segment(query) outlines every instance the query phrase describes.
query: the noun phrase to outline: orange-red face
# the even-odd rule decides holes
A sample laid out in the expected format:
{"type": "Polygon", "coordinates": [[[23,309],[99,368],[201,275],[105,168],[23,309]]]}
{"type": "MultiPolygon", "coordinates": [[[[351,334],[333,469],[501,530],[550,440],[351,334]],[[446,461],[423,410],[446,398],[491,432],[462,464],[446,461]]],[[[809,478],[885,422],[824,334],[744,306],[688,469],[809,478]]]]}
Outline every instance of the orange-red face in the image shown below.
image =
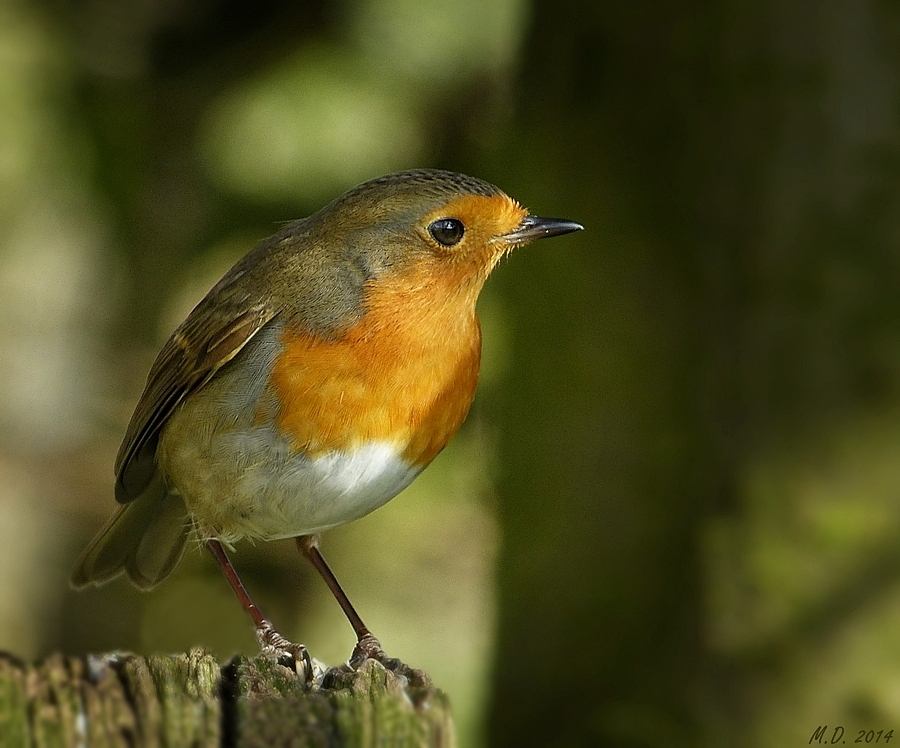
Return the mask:
{"type": "Polygon", "coordinates": [[[424,216],[418,229],[419,235],[430,243],[437,256],[465,266],[468,271],[486,277],[498,261],[513,245],[502,238],[519,228],[528,213],[519,203],[503,194],[489,196],[479,195],[465,195],[452,200],[445,205],[431,211],[424,216]]]}

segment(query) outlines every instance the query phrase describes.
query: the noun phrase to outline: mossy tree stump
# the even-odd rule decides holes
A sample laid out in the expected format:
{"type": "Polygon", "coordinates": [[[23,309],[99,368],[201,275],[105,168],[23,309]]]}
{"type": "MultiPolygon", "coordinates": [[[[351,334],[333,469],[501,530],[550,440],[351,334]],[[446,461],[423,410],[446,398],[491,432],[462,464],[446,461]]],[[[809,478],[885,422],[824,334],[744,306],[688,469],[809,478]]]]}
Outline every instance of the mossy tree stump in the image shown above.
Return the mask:
{"type": "Polygon", "coordinates": [[[403,676],[370,659],[357,670],[330,669],[308,686],[291,670],[264,657],[237,657],[223,666],[201,649],[181,655],[144,657],[124,654],[78,658],[55,655],[33,666],[0,654],[0,747],[83,746],[87,748],[141,746],[178,747],[225,746],[243,747],[311,746],[455,746],[455,739],[447,698],[419,671],[407,671],[403,676]]]}

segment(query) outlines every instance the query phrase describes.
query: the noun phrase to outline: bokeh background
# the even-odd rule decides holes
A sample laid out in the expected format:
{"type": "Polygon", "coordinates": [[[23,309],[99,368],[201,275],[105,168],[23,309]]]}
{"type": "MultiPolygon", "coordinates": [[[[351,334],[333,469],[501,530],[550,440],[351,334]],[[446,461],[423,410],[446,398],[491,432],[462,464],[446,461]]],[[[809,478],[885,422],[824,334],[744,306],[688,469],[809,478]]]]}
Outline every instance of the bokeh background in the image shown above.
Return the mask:
{"type": "MultiPolygon", "coordinates": [[[[72,559],[113,509],[112,460],[154,354],[169,332],[231,262],[284,221],[307,215],[351,185],[388,171],[427,165],[468,172],[498,184],[539,214],[579,219],[585,232],[523,249],[502,264],[484,291],[485,365],[477,403],[462,433],[413,487],[370,517],[326,535],[322,546],[359,610],[390,653],[429,671],[452,698],[462,746],[804,746],[819,725],[900,733],[900,5],[884,0],[649,1],[533,0],[127,0],[0,0],[0,646],[30,659],[55,651],[177,651],[202,643],[222,657],[254,648],[250,624],[209,559],[191,551],[175,576],[149,595],[119,583],[77,595],[66,588],[72,559]]],[[[346,659],[354,637],[321,583],[286,542],[240,547],[235,560],[269,617],[328,663],[346,659]]]]}

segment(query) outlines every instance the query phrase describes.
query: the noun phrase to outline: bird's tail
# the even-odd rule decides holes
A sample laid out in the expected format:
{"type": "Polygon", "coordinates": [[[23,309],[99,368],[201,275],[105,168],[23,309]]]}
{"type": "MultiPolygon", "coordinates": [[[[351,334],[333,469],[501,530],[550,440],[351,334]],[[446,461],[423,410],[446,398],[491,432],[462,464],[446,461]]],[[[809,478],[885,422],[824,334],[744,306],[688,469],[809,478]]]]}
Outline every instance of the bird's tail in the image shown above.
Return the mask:
{"type": "Polygon", "coordinates": [[[72,586],[77,589],[93,584],[101,585],[124,573],[137,588],[147,591],[166,578],[180,561],[192,527],[183,498],[167,489],[162,477],[157,475],[140,496],[120,508],[94,538],[78,559],[70,581],[72,586]]]}

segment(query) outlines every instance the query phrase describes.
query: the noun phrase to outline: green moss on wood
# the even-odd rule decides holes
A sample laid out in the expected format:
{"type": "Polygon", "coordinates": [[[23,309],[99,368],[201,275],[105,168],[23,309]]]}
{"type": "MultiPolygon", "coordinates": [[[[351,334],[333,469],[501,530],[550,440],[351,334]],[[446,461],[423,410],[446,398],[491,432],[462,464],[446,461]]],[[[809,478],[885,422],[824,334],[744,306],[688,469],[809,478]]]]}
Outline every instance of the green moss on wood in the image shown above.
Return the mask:
{"type": "Polygon", "coordinates": [[[290,746],[315,748],[389,746],[453,747],[455,741],[448,700],[431,683],[425,674],[399,665],[395,670],[369,659],[356,671],[344,668],[320,672],[312,685],[305,684],[293,671],[263,657],[249,658],[241,656],[222,666],[200,649],[180,655],[142,657],[126,654],[67,658],[56,654],[37,664],[27,664],[7,655],[0,655],[0,746],[90,746],[96,748],[135,746],[234,746],[238,748],[290,746]]]}

